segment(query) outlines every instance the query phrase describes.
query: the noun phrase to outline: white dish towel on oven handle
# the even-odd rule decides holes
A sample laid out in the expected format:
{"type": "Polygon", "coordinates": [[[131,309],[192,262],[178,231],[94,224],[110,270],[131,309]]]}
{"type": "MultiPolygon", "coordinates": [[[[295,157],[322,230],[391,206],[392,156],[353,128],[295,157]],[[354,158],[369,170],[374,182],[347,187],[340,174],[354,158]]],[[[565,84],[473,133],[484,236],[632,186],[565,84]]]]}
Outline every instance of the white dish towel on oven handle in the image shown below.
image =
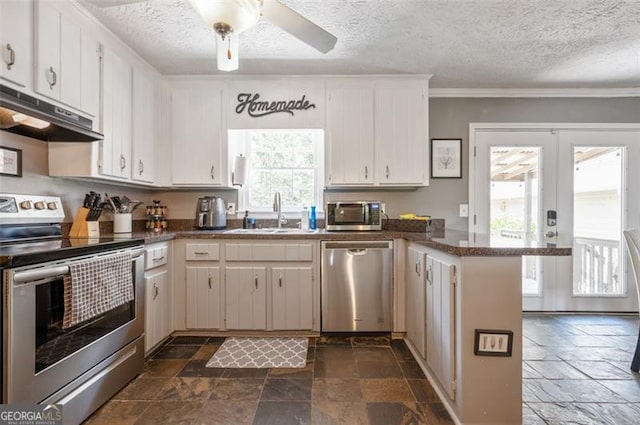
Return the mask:
{"type": "Polygon", "coordinates": [[[134,299],[133,279],[131,262],[132,258],[130,253],[122,253],[113,255],[72,262],[69,267],[71,271],[64,278],[64,306],[63,329],[69,328],[113,309],[134,299]]]}

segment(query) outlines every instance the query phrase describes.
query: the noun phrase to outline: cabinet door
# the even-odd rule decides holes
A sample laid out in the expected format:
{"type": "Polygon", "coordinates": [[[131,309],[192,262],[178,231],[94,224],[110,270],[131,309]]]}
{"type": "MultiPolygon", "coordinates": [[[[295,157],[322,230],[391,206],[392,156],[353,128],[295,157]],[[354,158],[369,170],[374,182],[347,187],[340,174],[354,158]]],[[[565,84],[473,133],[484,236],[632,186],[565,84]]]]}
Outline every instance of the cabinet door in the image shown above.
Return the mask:
{"type": "Polygon", "coordinates": [[[60,81],[61,77],[60,60],[60,42],[61,20],[61,13],[53,1],[37,1],[35,10],[36,16],[36,49],[35,56],[36,60],[35,71],[35,91],[43,95],[56,99],[60,99],[60,81]]]}
{"type": "Polygon", "coordinates": [[[81,34],[81,109],[94,118],[94,129],[98,130],[100,127],[98,118],[100,107],[100,73],[102,52],[100,43],[87,32],[83,30],[81,34]]]}
{"type": "Polygon", "coordinates": [[[327,173],[328,185],[369,185],[374,183],[374,105],[373,88],[365,88],[356,87],[348,88],[330,89],[327,94],[326,129],[329,157],[327,173]]]}
{"type": "Polygon", "coordinates": [[[164,269],[145,277],[146,294],[145,319],[145,352],[147,352],[160,342],[164,338],[169,335],[171,331],[167,329],[167,315],[170,319],[171,308],[167,309],[167,303],[170,298],[168,291],[168,271],[164,269]]]}
{"type": "Polygon", "coordinates": [[[80,27],[75,20],[61,13],[60,18],[60,75],[58,76],[60,88],[60,101],[66,104],[81,109],[81,77],[82,73],[81,66],[81,31],[80,27]]]}
{"type": "Polygon", "coordinates": [[[313,299],[312,287],[313,285],[313,269],[310,267],[273,267],[271,271],[272,303],[272,325],[274,330],[293,330],[302,329],[307,330],[312,329],[313,299]]]}
{"type": "Polygon", "coordinates": [[[227,329],[249,329],[262,330],[266,329],[266,271],[265,267],[225,267],[226,313],[226,325],[227,329]]]}
{"type": "Polygon", "coordinates": [[[425,308],[424,262],[425,254],[409,246],[407,258],[405,274],[406,280],[406,317],[407,337],[413,344],[423,358],[425,357],[425,308]]]}
{"type": "Polygon", "coordinates": [[[455,399],[455,393],[453,385],[455,371],[455,266],[431,257],[427,257],[427,353],[427,363],[451,398],[455,399]]]}
{"type": "Polygon", "coordinates": [[[32,50],[33,39],[32,32],[32,2],[21,0],[1,0],[0,5],[0,78],[4,79],[24,87],[28,85],[30,81],[31,72],[32,50]]]}
{"type": "Polygon", "coordinates": [[[222,89],[216,86],[206,86],[200,85],[196,87],[189,87],[173,88],[171,96],[172,183],[179,185],[224,185],[226,169],[223,145],[226,143],[226,131],[223,135],[221,122],[222,112],[222,89]]]}
{"type": "Polygon", "coordinates": [[[104,139],[101,143],[101,156],[102,166],[101,173],[110,176],[126,178],[130,177],[131,163],[131,124],[132,120],[131,73],[131,67],[109,49],[105,49],[103,61],[103,115],[102,119],[104,139]]]}
{"type": "Polygon", "coordinates": [[[220,267],[186,267],[186,274],[187,279],[186,284],[187,299],[186,302],[186,327],[189,329],[215,329],[220,328],[220,267]]]}
{"type": "Polygon", "coordinates": [[[382,185],[422,185],[427,183],[428,169],[427,153],[428,141],[428,100],[427,93],[419,87],[376,88],[375,115],[375,131],[377,162],[376,169],[376,181],[382,185]]]}
{"type": "Polygon", "coordinates": [[[156,84],[153,76],[149,75],[138,69],[134,69],[133,74],[133,150],[132,179],[151,183],[154,181],[155,165],[155,152],[157,107],[156,94],[156,84]]]}

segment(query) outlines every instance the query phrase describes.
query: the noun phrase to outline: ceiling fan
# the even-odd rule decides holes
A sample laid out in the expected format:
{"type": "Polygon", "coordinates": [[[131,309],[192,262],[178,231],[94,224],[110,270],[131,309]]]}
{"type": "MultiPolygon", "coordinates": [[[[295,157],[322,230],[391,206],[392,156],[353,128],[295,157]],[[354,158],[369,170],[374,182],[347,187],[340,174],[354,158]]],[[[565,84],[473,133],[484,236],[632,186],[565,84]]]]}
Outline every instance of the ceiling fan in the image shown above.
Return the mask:
{"type": "MultiPolygon", "coordinates": [[[[188,0],[191,5],[202,17],[207,25],[216,32],[217,64],[219,70],[226,71],[238,70],[238,35],[243,31],[255,25],[261,16],[310,46],[321,52],[326,53],[333,49],[337,41],[336,37],[282,3],[277,0],[188,0]]],[[[99,7],[110,7],[142,2],[151,0],[85,0],[99,7]]]]}

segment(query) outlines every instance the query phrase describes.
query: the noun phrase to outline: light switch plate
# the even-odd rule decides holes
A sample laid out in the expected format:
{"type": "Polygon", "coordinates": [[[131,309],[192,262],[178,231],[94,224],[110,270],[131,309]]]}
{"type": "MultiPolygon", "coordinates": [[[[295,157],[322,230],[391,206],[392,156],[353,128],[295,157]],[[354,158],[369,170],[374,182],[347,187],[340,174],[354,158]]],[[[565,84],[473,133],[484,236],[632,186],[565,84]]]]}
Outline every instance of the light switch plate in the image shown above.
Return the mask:
{"type": "Polygon", "coordinates": [[[227,215],[235,215],[236,213],[236,204],[231,202],[227,204],[227,215]]]}
{"type": "Polygon", "coordinates": [[[459,207],[459,216],[462,217],[468,217],[469,213],[469,211],[468,204],[460,204],[459,207]]]}

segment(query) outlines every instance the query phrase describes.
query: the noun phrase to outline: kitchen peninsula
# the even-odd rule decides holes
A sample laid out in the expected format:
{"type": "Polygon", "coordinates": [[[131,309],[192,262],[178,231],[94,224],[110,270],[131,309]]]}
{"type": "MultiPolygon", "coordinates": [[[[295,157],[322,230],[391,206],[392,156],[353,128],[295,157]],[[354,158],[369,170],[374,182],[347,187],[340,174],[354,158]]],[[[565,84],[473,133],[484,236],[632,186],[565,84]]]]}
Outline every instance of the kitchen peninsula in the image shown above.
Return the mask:
{"type": "MultiPolygon", "coordinates": [[[[511,240],[508,245],[487,236],[452,230],[436,229],[430,237],[421,232],[390,231],[374,232],[306,232],[293,229],[285,233],[272,233],[269,228],[244,231],[229,229],[221,231],[187,231],[147,236],[147,244],[175,237],[175,272],[176,316],[185,315],[185,310],[178,308],[180,295],[185,290],[183,258],[186,244],[201,244],[216,250],[216,262],[207,265],[223,268],[226,246],[241,244],[248,246],[287,244],[311,245],[314,263],[320,261],[319,243],[323,240],[360,240],[387,239],[394,240],[394,336],[406,335],[405,340],[441,399],[458,423],[491,424],[514,424],[522,422],[522,300],[521,279],[522,255],[557,256],[571,256],[570,246],[534,245],[511,240]],[[481,330],[488,335],[501,335],[500,348],[490,348],[482,355],[475,354],[478,342],[475,330],[481,330]]],[[[315,321],[320,308],[319,289],[315,287],[313,305],[315,321]]],[[[313,331],[318,332],[317,321],[313,331]]],[[[189,332],[188,326],[182,330],[189,332]]]]}

